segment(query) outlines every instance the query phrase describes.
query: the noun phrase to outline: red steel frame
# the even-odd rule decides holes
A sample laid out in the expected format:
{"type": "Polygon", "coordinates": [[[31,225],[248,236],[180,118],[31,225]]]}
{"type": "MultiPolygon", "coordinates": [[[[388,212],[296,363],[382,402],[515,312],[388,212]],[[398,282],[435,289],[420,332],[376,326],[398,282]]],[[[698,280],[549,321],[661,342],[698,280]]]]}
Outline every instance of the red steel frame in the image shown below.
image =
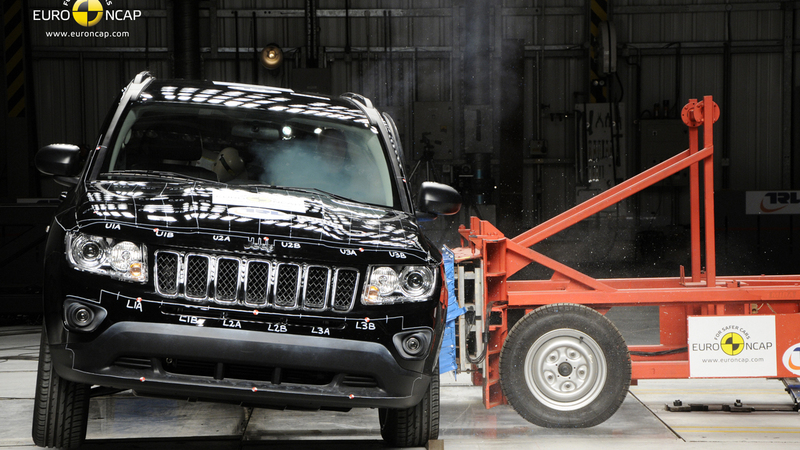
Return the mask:
{"type": "MultiPolygon", "coordinates": [[[[506,314],[509,309],[531,310],[542,305],[565,302],[586,305],[604,313],[614,306],[660,305],[660,345],[629,346],[630,352],[663,352],[687,347],[687,316],[770,314],[778,315],[778,325],[794,344],[800,341],[800,275],[717,277],[715,262],[713,172],[713,123],[719,118],[719,109],[709,95],[701,101],[692,100],[682,109],[682,118],[689,128],[690,148],[569,210],[511,239],[507,238],[489,222],[472,217],[469,228],[460,227],[459,232],[470,247],[457,253],[482,260],[487,311],[501,317],[501,323],[490,325],[486,354],[486,377],[474,376],[475,384],[483,383],[486,408],[506,403],[499,382],[499,355],[508,332],[506,314]],[[691,274],[687,278],[681,265],[679,278],[595,279],[539,253],[529,247],[630,196],[686,168],[690,170],[691,248],[691,274]],[[549,280],[508,280],[513,275],[532,262],[551,268],[555,272],[549,280]],[[701,213],[705,228],[705,270],[701,271],[701,213]],[[700,163],[703,169],[703,205],[700,201],[700,163]],[[704,148],[699,148],[699,129],[704,126],[704,148]]],[[[643,379],[689,378],[688,352],[648,356],[632,355],[632,382],[643,379]]],[[[779,370],[778,376],[795,377],[787,369],[779,370]]]]}

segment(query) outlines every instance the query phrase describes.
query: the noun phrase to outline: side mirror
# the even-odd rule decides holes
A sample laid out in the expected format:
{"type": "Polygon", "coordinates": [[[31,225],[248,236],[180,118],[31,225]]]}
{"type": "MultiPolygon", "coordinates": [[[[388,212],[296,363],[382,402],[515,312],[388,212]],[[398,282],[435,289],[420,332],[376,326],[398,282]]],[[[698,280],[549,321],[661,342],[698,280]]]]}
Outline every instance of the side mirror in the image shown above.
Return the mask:
{"type": "Polygon", "coordinates": [[[453,188],[447,185],[433,182],[423,182],[418,193],[417,200],[418,208],[421,212],[436,215],[452,215],[457,213],[460,209],[462,200],[460,194],[453,188]]]}
{"type": "Polygon", "coordinates": [[[73,185],[77,183],[77,178],[81,170],[81,151],[79,146],[68,144],[51,144],[40,149],[35,156],[35,164],[38,170],[44,174],[49,175],[54,175],[58,184],[73,185]]]}

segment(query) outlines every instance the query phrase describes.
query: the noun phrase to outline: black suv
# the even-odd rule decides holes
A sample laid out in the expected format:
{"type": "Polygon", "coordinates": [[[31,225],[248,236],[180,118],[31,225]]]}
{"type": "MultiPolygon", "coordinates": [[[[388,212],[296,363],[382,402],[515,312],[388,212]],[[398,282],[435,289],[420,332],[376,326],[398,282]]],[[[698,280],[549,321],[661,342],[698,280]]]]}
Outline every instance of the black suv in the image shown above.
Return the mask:
{"type": "Polygon", "coordinates": [[[85,438],[90,396],[114,390],[134,390],[137,394],[270,407],[344,410],[355,407],[379,407],[382,436],[394,446],[422,445],[438,435],[438,356],[446,309],[440,253],[421,233],[415,218],[456,213],[461,199],[451,187],[425,182],[418,191],[416,211],[402,170],[402,151],[392,118],[378,112],[367,98],[351,93],[336,99],[271,87],[219,82],[160,81],[143,71],[123,90],[107,118],[95,149],[83,155],[79,146],[56,144],[41,148],[36,157],[37,168],[71,187],[49,228],[45,260],[44,324],[33,423],[33,441],[40,446],[77,447],[85,438]]]}

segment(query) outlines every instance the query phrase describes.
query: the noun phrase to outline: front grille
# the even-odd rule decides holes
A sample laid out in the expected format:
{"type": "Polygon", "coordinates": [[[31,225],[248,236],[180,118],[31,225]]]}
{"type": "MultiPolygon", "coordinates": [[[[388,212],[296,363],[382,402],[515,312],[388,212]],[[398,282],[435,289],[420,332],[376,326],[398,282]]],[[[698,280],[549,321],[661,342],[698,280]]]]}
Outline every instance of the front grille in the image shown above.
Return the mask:
{"type": "Polygon", "coordinates": [[[296,307],[299,288],[299,273],[300,269],[298,265],[279,264],[277,270],[278,272],[275,283],[275,306],[283,308],[291,308],[296,307]]]}
{"type": "Polygon", "coordinates": [[[218,259],[216,282],[216,294],[215,298],[219,301],[224,302],[235,302],[237,299],[237,293],[239,269],[239,261],[235,259],[226,259],[218,259]]]}
{"type": "Polygon", "coordinates": [[[197,360],[163,357],[144,357],[122,356],[115,360],[114,365],[121,368],[138,370],[147,372],[151,371],[164,372],[173,375],[183,375],[187,376],[212,378],[216,380],[237,380],[267,382],[276,385],[285,384],[295,384],[315,386],[336,385],[343,387],[372,389],[379,388],[378,380],[372,376],[324,371],[260,365],[227,363],[205,360],[197,360]]]}
{"type": "Polygon", "coordinates": [[[178,291],[177,279],[179,263],[178,255],[173,253],[161,253],[157,258],[157,262],[155,270],[155,276],[159,281],[159,288],[164,295],[176,295],[178,291]]]}
{"type": "Polygon", "coordinates": [[[325,306],[325,302],[328,296],[329,278],[329,269],[325,267],[308,267],[306,281],[304,288],[303,305],[309,309],[321,309],[325,306]]]}
{"type": "MultiPolygon", "coordinates": [[[[251,365],[219,363],[204,361],[198,361],[181,359],[163,358],[161,362],[164,371],[173,374],[206,377],[213,378],[218,380],[229,379],[269,382],[276,385],[285,383],[306,385],[323,386],[332,383],[336,374],[332,372],[286,368],[251,365]]],[[[377,382],[372,385],[359,387],[377,387],[377,382]]],[[[343,385],[354,387],[354,386],[343,383],[343,385]]]]}
{"type": "Polygon", "coordinates": [[[355,292],[357,288],[359,275],[357,271],[338,271],[334,286],[333,303],[334,310],[348,310],[353,300],[346,294],[349,292],[355,292]]]}
{"type": "Polygon", "coordinates": [[[114,365],[126,368],[135,369],[152,369],[152,363],[150,358],[132,357],[126,356],[117,358],[114,365]]]}
{"type": "Polygon", "coordinates": [[[342,378],[341,385],[344,386],[359,388],[373,388],[378,387],[378,382],[374,377],[370,376],[366,376],[347,374],[342,378]]]}
{"type": "Polygon", "coordinates": [[[197,299],[205,299],[207,296],[208,277],[209,273],[209,257],[198,255],[189,255],[186,260],[186,267],[185,290],[186,296],[197,299]]]}
{"type": "Polygon", "coordinates": [[[255,307],[263,306],[267,305],[270,282],[270,264],[265,262],[253,261],[249,261],[247,265],[247,275],[245,291],[245,303],[255,307]]]}
{"type": "Polygon", "coordinates": [[[344,312],[351,310],[358,290],[359,272],[355,268],[322,266],[229,257],[217,257],[213,255],[167,251],[157,251],[155,255],[155,286],[158,293],[170,297],[181,297],[194,301],[206,301],[230,305],[237,304],[255,308],[295,309],[344,312]]]}

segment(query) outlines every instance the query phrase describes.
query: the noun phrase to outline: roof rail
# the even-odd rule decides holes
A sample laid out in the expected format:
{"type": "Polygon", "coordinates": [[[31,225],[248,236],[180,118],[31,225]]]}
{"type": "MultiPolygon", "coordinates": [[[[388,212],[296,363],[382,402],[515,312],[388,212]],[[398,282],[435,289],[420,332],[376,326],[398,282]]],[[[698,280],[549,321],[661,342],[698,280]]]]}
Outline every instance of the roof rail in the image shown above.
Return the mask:
{"type": "Polygon", "coordinates": [[[253,84],[240,83],[236,82],[218,81],[211,81],[214,85],[225,86],[230,88],[237,89],[246,90],[252,92],[281,91],[280,92],[294,93],[293,89],[272,86],[253,84]]]}
{"type": "Polygon", "coordinates": [[[130,99],[136,101],[134,100],[139,100],[142,92],[155,78],[149,71],[142,71],[136,75],[126,89],[130,91],[130,99]]]}
{"type": "Polygon", "coordinates": [[[144,81],[151,78],[155,78],[154,77],[149,71],[142,71],[136,75],[133,81],[134,84],[140,84],[144,81]]]}
{"type": "Polygon", "coordinates": [[[370,99],[360,94],[348,92],[341,95],[341,97],[357,101],[364,105],[368,108],[374,108],[374,107],[370,99]]]}

